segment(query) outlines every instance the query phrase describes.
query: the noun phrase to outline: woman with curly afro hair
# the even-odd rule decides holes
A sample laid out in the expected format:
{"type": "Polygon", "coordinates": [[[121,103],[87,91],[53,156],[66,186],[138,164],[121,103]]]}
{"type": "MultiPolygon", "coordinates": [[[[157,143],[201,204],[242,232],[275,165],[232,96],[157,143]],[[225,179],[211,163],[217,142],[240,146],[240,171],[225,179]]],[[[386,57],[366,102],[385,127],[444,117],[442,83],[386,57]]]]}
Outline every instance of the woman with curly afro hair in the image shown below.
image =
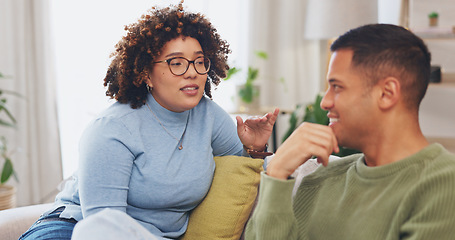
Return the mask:
{"type": "Polygon", "coordinates": [[[222,40],[213,26],[202,14],[185,12],[181,4],[160,9],[153,8],[135,23],[125,27],[126,35],[118,42],[104,81],[107,95],[117,101],[94,119],[86,129],[80,141],[80,156],[79,169],[66,184],[64,189],[57,195],[53,208],[48,211],[23,235],[21,239],[70,239],[76,222],[89,218],[80,223],[92,221],[96,224],[78,224],[74,233],[80,239],[97,238],[101,236],[105,239],[122,239],[121,231],[143,235],[148,239],[177,239],[186,232],[190,212],[203,200],[211,185],[215,167],[214,156],[236,155],[247,156],[263,155],[278,114],[278,109],[262,117],[243,120],[237,116],[237,128],[229,115],[211,100],[211,86],[219,84],[220,78],[224,78],[228,69],[227,55],[230,51],[227,42],[222,40]]]}

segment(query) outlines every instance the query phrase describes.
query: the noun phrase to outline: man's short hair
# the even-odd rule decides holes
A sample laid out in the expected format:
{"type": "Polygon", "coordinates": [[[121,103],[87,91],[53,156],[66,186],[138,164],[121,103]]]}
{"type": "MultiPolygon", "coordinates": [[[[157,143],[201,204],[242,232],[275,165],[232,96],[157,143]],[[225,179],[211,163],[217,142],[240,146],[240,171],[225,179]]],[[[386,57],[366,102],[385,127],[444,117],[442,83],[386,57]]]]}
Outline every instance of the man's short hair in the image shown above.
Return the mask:
{"type": "Polygon", "coordinates": [[[402,92],[404,101],[410,108],[418,111],[419,106],[426,92],[429,83],[431,55],[422,39],[402,27],[388,24],[369,24],[353,29],[342,35],[331,45],[331,52],[343,49],[349,49],[353,51],[352,66],[357,69],[363,72],[366,78],[366,87],[373,87],[378,81],[388,77],[396,77],[400,82],[402,92]]]}

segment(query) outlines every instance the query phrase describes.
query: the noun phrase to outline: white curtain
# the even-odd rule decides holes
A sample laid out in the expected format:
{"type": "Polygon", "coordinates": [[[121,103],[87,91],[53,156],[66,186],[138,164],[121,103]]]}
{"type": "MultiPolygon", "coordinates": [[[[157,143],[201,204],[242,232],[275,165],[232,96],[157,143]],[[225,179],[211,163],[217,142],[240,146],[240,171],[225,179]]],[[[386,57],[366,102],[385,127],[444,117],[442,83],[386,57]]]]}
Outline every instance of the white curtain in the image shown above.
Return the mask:
{"type": "Polygon", "coordinates": [[[57,121],[54,74],[53,69],[53,57],[50,40],[49,17],[49,0],[0,0],[0,72],[11,77],[11,79],[0,82],[2,88],[6,88],[20,93],[23,98],[10,98],[13,113],[16,117],[18,126],[17,130],[7,130],[1,129],[1,135],[7,134],[9,142],[9,148],[16,151],[12,158],[19,182],[12,179],[7,182],[17,187],[17,205],[20,206],[52,201],[55,194],[55,190],[62,177],[59,137],[57,121]]]}
{"type": "MultiPolygon", "coordinates": [[[[325,90],[325,77],[327,65],[327,41],[304,39],[304,31],[307,0],[251,0],[249,34],[249,47],[250,51],[249,62],[254,66],[259,68],[258,84],[260,85],[260,102],[263,107],[277,107],[287,112],[294,110],[297,104],[306,104],[313,102],[317,93],[325,90]],[[259,50],[267,52],[269,58],[265,61],[254,56],[254,52],[259,50]]],[[[276,123],[277,137],[277,147],[281,142],[281,138],[289,126],[289,114],[281,114],[276,123]]]]}
{"type": "Polygon", "coordinates": [[[305,40],[303,36],[304,28],[305,24],[306,0],[252,0],[250,8],[251,13],[250,32],[250,61],[252,64],[260,67],[260,74],[259,78],[261,90],[261,104],[264,106],[277,106],[285,110],[293,109],[296,104],[307,103],[313,101],[317,93],[321,91],[322,81],[324,77],[327,58],[326,53],[326,46],[323,41],[315,40],[305,40]],[[266,61],[260,60],[254,56],[253,52],[259,50],[266,51],[270,58],[266,61]]]}
{"type": "Polygon", "coordinates": [[[409,0],[401,0],[400,12],[399,21],[399,25],[403,26],[404,27],[409,28],[409,0]]]}

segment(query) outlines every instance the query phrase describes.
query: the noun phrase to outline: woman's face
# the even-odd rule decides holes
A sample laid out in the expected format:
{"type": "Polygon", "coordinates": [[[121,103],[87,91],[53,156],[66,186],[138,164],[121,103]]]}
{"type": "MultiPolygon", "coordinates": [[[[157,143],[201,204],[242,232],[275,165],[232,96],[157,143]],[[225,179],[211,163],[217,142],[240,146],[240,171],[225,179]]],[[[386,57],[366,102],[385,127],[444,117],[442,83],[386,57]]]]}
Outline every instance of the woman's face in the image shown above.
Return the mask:
{"type": "Polygon", "coordinates": [[[177,76],[171,72],[167,62],[159,62],[162,61],[177,57],[182,57],[190,61],[194,61],[198,57],[204,56],[200,43],[195,39],[191,37],[178,37],[164,44],[161,53],[153,63],[147,84],[152,88],[151,92],[156,101],[163,107],[174,112],[182,112],[194,108],[200,101],[204,93],[204,89],[207,78],[207,74],[202,75],[196,72],[194,65],[196,63],[190,63],[187,70],[183,75],[177,76]]]}

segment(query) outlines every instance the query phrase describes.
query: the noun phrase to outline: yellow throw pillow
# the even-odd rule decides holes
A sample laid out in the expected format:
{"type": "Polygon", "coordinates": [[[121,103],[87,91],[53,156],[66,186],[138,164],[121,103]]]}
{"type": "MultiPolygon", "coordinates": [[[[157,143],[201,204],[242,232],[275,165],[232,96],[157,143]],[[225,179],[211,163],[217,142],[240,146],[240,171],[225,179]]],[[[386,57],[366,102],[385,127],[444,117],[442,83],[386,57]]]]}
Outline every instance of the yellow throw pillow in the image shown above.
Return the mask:
{"type": "Polygon", "coordinates": [[[210,190],[205,198],[192,212],[189,218],[189,223],[188,228],[181,240],[224,240],[239,240],[252,209],[257,195],[260,178],[260,173],[263,169],[263,159],[255,159],[246,157],[234,156],[223,156],[214,158],[216,165],[214,176],[210,190]]]}

